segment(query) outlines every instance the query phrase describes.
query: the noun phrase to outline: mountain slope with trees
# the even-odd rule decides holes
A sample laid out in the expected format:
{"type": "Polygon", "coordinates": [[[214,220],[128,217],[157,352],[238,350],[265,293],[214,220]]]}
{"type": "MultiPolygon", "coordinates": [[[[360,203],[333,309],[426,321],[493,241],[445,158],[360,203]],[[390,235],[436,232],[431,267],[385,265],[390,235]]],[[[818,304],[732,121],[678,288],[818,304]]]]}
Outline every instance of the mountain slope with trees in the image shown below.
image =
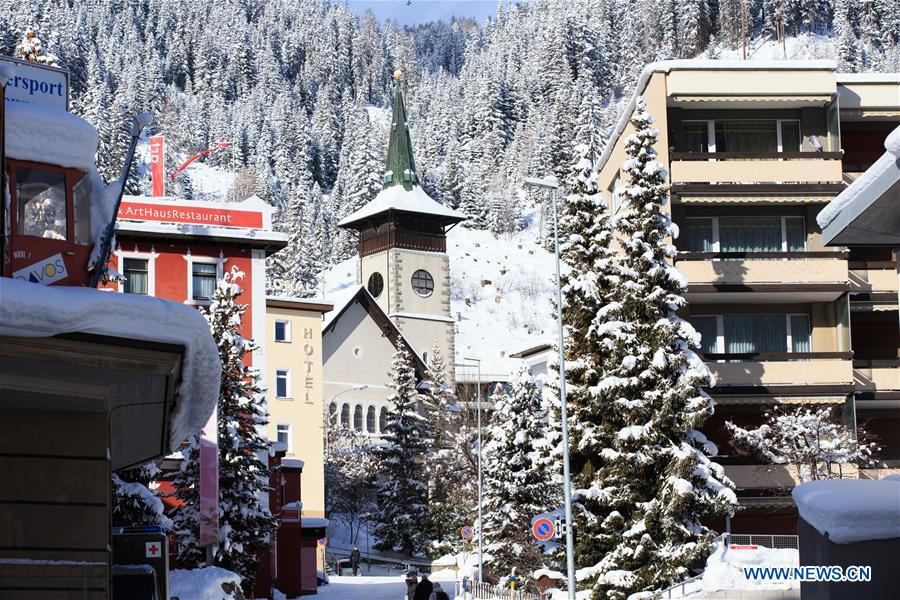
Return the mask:
{"type": "MultiPolygon", "coordinates": [[[[116,176],[129,141],[125,129],[129,114],[148,110],[158,116],[153,133],[165,134],[170,152],[166,167],[170,173],[180,163],[175,154],[189,156],[225,139],[234,142],[231,150],[207,156],[207,163],[238,174],[241,194],[256,193],[278,208],[278,227],[293,234],[292,244],[271,271],[271,287],[281,293],[310,294],[319,271],[353,253],[346,235],[336,231],[336,221],[376,194],[386,144],[382,126],[365,107],[389,105],[393,70],[404,71],[410,122],[421,181],[432,197],[466,211],[470,226],[503,234],[522,226],[518,195],[525,176],[553,172],[563,180],[571,163],[579,116],[587,104],[600,127],[610,125],[642,66],[651,61],[739,50],[745,35],[751,45],[765,39],[816,34],[835,37],[830,49],[844,70],[900,70],[900,25],[895,0],[798,0],[791,2],[720,0],[539,0],[518,4],[499,2],[496,17],[481,25],[470,20],[430,23],[411,28],[379,23],[371,14],[358,15],[339,2],[328,0],[224,0],[214,3],[197,0],[53,0],[32,4],[0,0],[0,52],[11,54],[31,26],[61,65],[71,70],[71,108],[100,129],[99,167],[107,179],[116,176]],[[742,9],[749,27],[740,29],[742,9]]],[[[172,195],[191,196],[190,179],[184,174],[168,186],[172,195]]],[[[150,184],[136,167],[130,191],[148,190],[150,184]]]]}

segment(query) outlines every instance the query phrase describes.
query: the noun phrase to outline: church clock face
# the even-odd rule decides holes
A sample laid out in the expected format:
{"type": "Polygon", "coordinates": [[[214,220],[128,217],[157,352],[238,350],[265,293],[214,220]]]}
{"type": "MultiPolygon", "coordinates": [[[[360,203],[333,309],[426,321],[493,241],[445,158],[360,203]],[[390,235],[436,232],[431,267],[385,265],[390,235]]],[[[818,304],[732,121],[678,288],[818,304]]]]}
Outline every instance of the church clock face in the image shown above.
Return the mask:
{"type": "Polygon", "coordinates": [[[382,293],[384,286],[384,281],[382,275],[378,272],[374,272],[369,277],[367,285],[367,289],[373,298],[378,298],[382,293]]]}
{"type": "Polygon", "coordinates": [[[411,282],[414,292],[421,297],[425,298],[431,296],[434,290],[434,281],[431,275],[426,271],[421,269],[414,272],[412,276],[411,282]]]}

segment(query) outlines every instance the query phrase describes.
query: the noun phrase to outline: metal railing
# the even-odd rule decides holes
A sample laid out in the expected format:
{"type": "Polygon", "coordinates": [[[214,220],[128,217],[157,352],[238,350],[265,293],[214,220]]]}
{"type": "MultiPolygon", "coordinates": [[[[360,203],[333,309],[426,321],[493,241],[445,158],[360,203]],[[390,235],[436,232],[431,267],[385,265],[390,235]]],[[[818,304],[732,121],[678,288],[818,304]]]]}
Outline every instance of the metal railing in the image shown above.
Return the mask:
{"type": "Polygon", "coordinates": [[[797,535],[781,535],[759,534],[729,534],[727,540],[728,545],[755,545],[773,549],[799,549],[799,539],[797,535]]]}
{"type": "Polygon", "coordinates": [[[516,590],[486,583],[469,582],[465,591],[461,582],[456,582],[455,591],[454,596],[455,600],[541,600],[540,596],[532,592],[528,592],[521,590],[516,590]]]}

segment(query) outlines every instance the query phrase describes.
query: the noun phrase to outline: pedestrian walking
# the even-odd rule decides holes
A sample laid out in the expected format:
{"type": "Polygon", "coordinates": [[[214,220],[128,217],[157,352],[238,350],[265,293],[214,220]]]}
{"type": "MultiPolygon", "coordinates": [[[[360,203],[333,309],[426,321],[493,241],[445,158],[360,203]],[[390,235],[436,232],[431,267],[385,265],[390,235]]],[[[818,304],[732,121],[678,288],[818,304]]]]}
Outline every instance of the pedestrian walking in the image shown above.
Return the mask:
{"type": "Polygon", "coordinates": [[[418,580],[416,572],[412,570],[408,570],[405,575],[405,582],[407,586],[407,600],[415,600],[415,594],[418,582],[418,580]]]}
{"type": "Polygon", "coordinates": [[[354,576],[357,576],[359,568],[360,562],[360,552],[358,546],[354,545],[350,555],[350,560],[352,571],[354,576]]]}
{"type": "Polygon", "coordinates": [[[433,591],[429,599],[430,600],[449,600],[448,594],[444,591],[439,583],[435,582],[433,585],[433,591]]]}
{"type": "Polygon", "coordinates": [[[430,600],[430,597],[433,591],[433,583],[428,578],[428,573],[423,573],[422,577],[415,589],[414,600],[430,600]]]}

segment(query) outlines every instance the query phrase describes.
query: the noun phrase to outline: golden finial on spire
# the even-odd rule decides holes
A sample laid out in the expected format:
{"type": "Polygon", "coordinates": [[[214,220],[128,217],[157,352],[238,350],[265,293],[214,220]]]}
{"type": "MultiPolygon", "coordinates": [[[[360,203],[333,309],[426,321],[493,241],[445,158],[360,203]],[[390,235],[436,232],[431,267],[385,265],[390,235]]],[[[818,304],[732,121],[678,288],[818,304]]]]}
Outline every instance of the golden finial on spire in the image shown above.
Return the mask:
{"type": "Polygon", "coordinates": [[[393,75],[395,79],[399,81],[403,78],[403,74],[401,70],[397,69],[398,70],[395,70],[393,75]]]}

